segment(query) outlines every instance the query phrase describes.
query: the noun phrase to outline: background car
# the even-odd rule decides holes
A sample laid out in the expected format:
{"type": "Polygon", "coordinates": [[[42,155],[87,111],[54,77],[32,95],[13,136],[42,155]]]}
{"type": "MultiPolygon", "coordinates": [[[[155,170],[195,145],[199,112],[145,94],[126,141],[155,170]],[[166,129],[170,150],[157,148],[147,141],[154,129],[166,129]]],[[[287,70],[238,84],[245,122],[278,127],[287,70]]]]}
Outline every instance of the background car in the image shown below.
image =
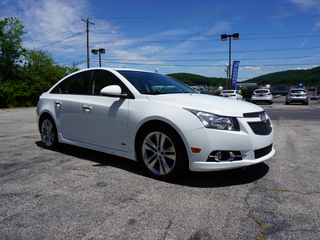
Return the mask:
{"type": "Polygon", "coordinates": [[[309,99],[306,90],[302,88],[294,88],[293,90],[292,88],[286,96],[285,104],[296,103],[302,103],[304,105],[308,105],[309,99]]]}
{"type": "Polygon", "coordinates": [[[261,107],[242,101],[235,101],[230,105],[230,100],[223,98],[206,94],[200,94],[187,86],[167,76],[161,74],[139,70],[104,68],[91,68],[76,72],[62,79],[40,96],[37,106],[37,121],[41,138],[45,148],[54,149],[62,143],[96,150],[138,161],[151,177],[162,180],[169,180],[179,175],[183,170],[188,169],[192,171],[214,171],[244,167],[262,162],[272,157],[275,152],[272,122],[266,113],[261,107]]]}
{"type": "Polygon", "coordinates": [[[240,91],[234,90],[224,90],[220,95],[220,97],[223,97],[231,99],[242,100],[243,98],[243,96],[238,92],[240,91]]]}
{"type": "Polygon", "coordinates": [[[312,96],[314,97],[310,97],[310,100],[319,100],[319,96],[312,96]]]}
{"type": "Polygon", "coordinates": [[[251,97],[251,102],[254,103],[262,102],[266,102],[270,104],[273,104],[273,96],[270,91],[269,89],[255,89],[251,97]]]}

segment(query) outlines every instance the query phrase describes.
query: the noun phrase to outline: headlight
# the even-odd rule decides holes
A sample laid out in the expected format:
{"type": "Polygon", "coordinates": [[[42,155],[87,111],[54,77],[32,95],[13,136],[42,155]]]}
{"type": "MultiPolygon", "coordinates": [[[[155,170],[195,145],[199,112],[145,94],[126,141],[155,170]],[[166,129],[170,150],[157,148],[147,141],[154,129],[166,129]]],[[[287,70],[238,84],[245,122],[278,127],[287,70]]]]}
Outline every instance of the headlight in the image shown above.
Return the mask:
{"type": "Polygon", "coordinates": [[[206,128],[210,128],[214,129],[223,130],[236,131],[240,131],[239,122],[238,124],[237,118],[233,117],[227,117],[214,114],[195,110],[187,109],[185,109],[196,115],[206,128]]]}

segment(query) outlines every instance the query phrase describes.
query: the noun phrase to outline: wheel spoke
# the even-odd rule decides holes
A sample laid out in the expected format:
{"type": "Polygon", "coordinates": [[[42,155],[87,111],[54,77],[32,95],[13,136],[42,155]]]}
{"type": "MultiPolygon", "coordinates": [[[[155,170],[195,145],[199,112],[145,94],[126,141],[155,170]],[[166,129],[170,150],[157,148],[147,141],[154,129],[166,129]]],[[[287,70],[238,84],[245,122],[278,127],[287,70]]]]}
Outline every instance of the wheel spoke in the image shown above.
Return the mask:
{"type": "MultiPolygon", "coordinates": [[[[153,171],[154,167],[157,162],[157,157],[153,155],[151,158],[149,158],[146,164],[149,169],[149,170],[153,171]]],[[[146,160],[145,161],[146,163],[146,160]]]]}
{"type": "Polygon", "coordinates": [[[159,159],[160,169],[160,174],[163,175],[164,175],[170,172],[171,170],[171,169],[168,165],[165,159],[166,158],[161,157],[161,159],[159,159]]]}
{"type": "Polygon", "coordinates": [[[146,138],[144,142],[144,146],[143,146],[144,148],[153,152],[156,152],[157,146],[152,142],[150,138],[146,138]]]}

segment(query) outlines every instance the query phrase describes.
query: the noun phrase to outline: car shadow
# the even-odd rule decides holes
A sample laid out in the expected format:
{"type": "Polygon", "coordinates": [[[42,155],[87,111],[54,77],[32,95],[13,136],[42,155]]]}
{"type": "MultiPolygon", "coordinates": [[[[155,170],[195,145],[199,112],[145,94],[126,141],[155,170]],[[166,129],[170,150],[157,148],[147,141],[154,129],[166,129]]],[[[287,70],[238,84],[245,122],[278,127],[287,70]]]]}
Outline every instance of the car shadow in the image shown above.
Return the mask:
{"type": "MultiPolygon", "coordinates": [[[[264,162],[259,164],[253,165],[248,167],[229,170],[209,172],[193,172],[187,171],[177,178],[168,182],[168,183],[192,187],[209,188],[213,188],[237,185],[241,185],[251,183],[264,177],[269,172],[269,167],[264,162]]],[[[109,166],[121,169],[128,172],[146,177],[151,180],[155,180],[148,176],[142,168],[139,162],[105,153],[93,150],[83,148],[71,145],[60,144],[58,149],[53,151],[93,162],[93,167],[102,167],[109,166]]],[[[37,141],[36,144],[39,147],[44,148],[44,145],[42,141],[37,141]]]]}

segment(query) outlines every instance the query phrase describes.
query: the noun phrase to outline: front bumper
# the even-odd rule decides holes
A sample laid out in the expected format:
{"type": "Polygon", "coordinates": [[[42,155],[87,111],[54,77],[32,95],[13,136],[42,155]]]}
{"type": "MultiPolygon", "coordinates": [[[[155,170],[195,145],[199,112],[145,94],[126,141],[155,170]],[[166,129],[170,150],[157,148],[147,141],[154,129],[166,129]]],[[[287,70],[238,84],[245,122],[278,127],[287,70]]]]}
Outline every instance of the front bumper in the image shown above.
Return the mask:
{"type": "Polygon", "coordinates": [[[264,124],[270,124],[264,126],[260,118],[261,117],[249,117],[237,118],[240,126],[240,131],[232,131],[218,130],[203,128],[184,134],[189,144],[189,149],[192,147],[201,148],[200,153],[193,153],[188,150],[189,160],[189,167],[191,171],[214,171],[230,169],[244,167],[256,164],[264,161],[272,157],[275,153],[273,142],[274,142],[273,127],[270,119],[264,124]],[[212,161],[212,154],[218,152],[232,152],[241,156],[240,158],[228,159],[223,159],[220,161],[212,161]]]}

